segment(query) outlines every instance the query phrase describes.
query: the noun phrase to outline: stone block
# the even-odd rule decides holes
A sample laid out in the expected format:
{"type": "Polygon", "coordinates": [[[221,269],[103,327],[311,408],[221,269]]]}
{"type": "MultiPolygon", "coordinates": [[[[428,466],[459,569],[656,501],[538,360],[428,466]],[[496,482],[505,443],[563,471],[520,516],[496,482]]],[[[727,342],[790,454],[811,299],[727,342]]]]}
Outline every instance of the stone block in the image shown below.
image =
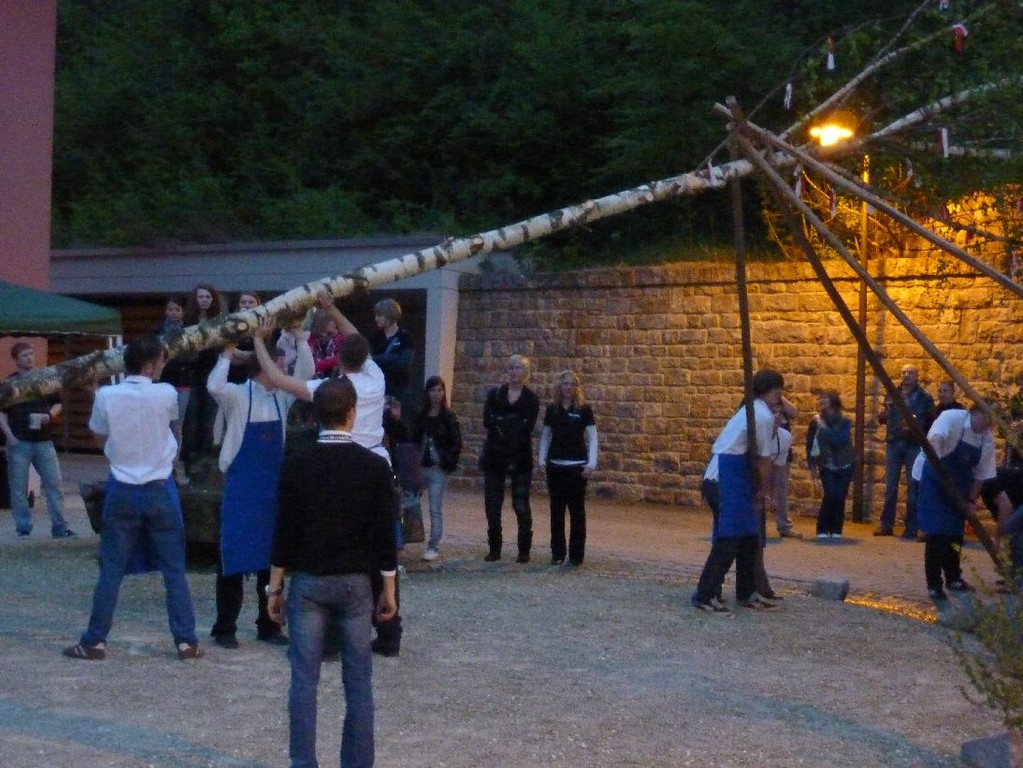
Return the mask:
{"type": "Polygon", "coordinates": [[[964,742],[961,748],[961,758],[964,764],[973,768],[1023,768],[1023,737],[1009,732],[1004,732],[987,737],[964,742]]]}
{"type": "Polygon", "coordinates": [[[847,580],[817,579],[811,587],[809,593],[813,596],[828,600],[839,601],[844,601],[848,595],[851,583],[847,580]]]}

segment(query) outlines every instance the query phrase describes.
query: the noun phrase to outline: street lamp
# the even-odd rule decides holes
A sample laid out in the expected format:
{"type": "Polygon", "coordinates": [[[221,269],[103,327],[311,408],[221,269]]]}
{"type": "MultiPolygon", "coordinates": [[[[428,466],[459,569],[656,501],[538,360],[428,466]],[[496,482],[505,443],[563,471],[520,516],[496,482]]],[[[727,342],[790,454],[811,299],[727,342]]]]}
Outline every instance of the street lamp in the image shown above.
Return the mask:
{"type": "MultiPolygon", "coordinates": [[[[853,520],[857,522],[867,522],[871,516],[864,506],[865,423],[865,375],[866,363],[864,351],[858,346],[857,353],[854,442],[857,460],[854,471],[853,494],[853,520]]],[[[853,138],[854,131],[840,122],[831,122],[810,128],[810,135],[818,141],[822,147],[829,147],[853,138]]],[[[862,204],[860,226],[860,261],[865,271],[868,267],[869,250],[868,245],[869,226],[868,203],[864,200],[862,204]]],[[[858,323],[865,337],[867,332],[867,288],[865,280],[860,279],[858,323]]],[[[869,183],[869,155],[863,155],[862,180],[865,185],[869,183]]]]}

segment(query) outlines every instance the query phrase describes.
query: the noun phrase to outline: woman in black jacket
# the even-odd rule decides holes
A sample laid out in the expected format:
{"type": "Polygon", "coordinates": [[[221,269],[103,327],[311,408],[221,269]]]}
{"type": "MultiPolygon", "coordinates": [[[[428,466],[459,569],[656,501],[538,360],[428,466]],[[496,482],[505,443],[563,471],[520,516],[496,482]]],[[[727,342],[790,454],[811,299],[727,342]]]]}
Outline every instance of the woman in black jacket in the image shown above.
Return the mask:
{"type": "Polygon", "coordinates": [[[461,430],[456,416],[447,406],[446,387],[442,377],[432,376],[425,383],[422,408],[414,419],[412,438],[413,443],[420,446],[421,463],[424,486],[429,495],[430,515],[430,531],[426,549],[422,559],[428,561],[435,560],[439,554],[439,547],[443,532],[442,504],[449,474],[456,469],[462,446],[461,430]]]}

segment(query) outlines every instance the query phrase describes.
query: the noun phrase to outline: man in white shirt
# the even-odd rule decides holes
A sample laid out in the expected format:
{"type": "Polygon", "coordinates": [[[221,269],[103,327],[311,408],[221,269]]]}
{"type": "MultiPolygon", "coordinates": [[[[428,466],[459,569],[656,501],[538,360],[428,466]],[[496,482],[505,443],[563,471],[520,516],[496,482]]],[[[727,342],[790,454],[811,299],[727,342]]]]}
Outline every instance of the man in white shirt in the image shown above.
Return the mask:
{"type": "Polygon", "coordinates": [[[98,389],[89,426],[103,444],[112,471],[107,484],[102,519],[99,578],[95,589],[89,625],[78,644],[64,649],[64,655],[74,659],[99,660],[106,658],[106,640],[111,627],[121,583],[133,558],[144,548],[156,558],[163,576],[169,622],[179,660],[197,659],[204,654],[196,638],[194,613],[185,572],[185,539],[182,512],[172,474],[177,445],[171,424],[178,418],[177,393],[172,385],[156,383],[166,362],[166,350],[158,337],[150,335],[132,341],[124,351],[124,364],[128,375],[123,383],[98,389]]]}
{"type": "MultiPolygon", "coordinates": [[[[912,477],[918,482],[917,511],[920,530],[926,535],[924,563],[929,597],[939,601],[948,599],[944,588],[956,592],[968,592],[974,590],[962,577],[960,552],[964,541],[965,517],[946,492],[942,480],[922,451],[913,464],[912,477]]],[[[935,451],[942,467],[964,499],[975,509],[984,481],[996,477],[996,466],[994,438],[986,412],[978,403],[969,410],[946,410],[937,417],[928,432],[927,439],[935,451]]]]}
{"type": "MultiPolygon", "coordinates": [[[[226,423],[218,465],[225,478],[221,512],[221,546],[216,587],[217,619],[210,633],[217,645],[229,649],[237,648],[237,623],[243,600],[243,581],[245,574],[255,572],[257,599],[257,639],[273,644],[287,644],[287,639],[280,627],[268,614],[266,588],[269,583],[270,554],[277,515],[277,484],[284,453],[287,413],[296,398],[291,393],[276,391],[255,355],[247,360],[248,380],[243,383],[231,383],[228,378],[236,347],[228,344],[208,377],[207,389],[219,406],[226,423]]],[[[298,378],[309,379],[315,371],[310,346],[302,343],[298,350],[295,372],[298,378]]],[[[283,373],[285,362],[283,351],[274,348],[274,366],[283,373]]]]}
{"type": "Polygon", "coordinates": [[[761,370],[753,377],[754,411],[756,458],[751,462],[748,456],[747,416],[745,407],[740,408],[728,422],[713,444],[712,453],[717,460],[719,507],[712,548],[691,601],[693,606],[704,611],[726,614],[731,612],[718,598],[723,580],[732,564],[736,562],[736,597],[740,605],[757,609],[770,609],[776,606],[755,591],[756,562],[761,526],[761,517],[771,494],[773,463],[779,453],[773,409],[780,401],[784,384],[782,375],[772,370],[761,370]]]}
{"type": "MultiPolygon", "coordinates": [[[[370,348],[367,340],[336,307],[328,294],[322,292],[318,297],[321,306],[329,313],[345,336],[339,348],[339,366],[343,375],[353,384],[357,395],[354,422],[350,430],[351,437],[358,444],[391,461],[384,443],[383,421],[385,398],[385,381],[383,372],[370,356],[370,348]]],[[[273,387],[290,393],[304,402],[312,402],[315,390],[329,379],[315,379],[307,381],[286,374],[269,364],[269,353],[259,333],[254,341],[256,354],[273,387]]],[[[377,624],[377,637],[373,642],[373,651],[386,656],[399,655],[402,632],[402,617],[396,612],[393,618],[377,624]]],[[[374,573],[373,578],[374,600],[378,599],[383,584],[374,573]]],[[[266,318],[262,324],[263,329],[273,329],[273,318],[266,318]]]]}

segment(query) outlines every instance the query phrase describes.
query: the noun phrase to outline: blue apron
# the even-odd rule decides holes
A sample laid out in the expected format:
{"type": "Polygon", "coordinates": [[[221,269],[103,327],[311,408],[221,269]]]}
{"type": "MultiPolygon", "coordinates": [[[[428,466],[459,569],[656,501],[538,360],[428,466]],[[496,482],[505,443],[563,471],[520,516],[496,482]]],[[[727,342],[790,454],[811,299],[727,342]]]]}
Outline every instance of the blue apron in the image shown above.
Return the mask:
{"type": "Polygon", "coordinates": [[[719,506],[718,523],[715,535],[724,537],[758,536],[758,528],[755,504],[754,480],[749,458],[745,455],[718,454],[719,470],[719,506]]]}
{"type": "MultiPolygon", "coordinates": [[[[963,536],[965,531],[965,519],[948,497],[940,479],[930,462],[926,461],[923,467],[917,499],[918,524],[921,531],[930,534],[942,534],[952,536],[963,536]]],[[[962,496],[966,497],[974,480],[973,471],[980,461],[981,447],[968,445],[961,438],[951,453],[939,461],[941,465],[949,475],[962,496]]]]}
{"type": "Polygon", "coordinates": [[[277,410],[277,421],[251,423],[252,395],[252,381],[249,385],[249,403],[242,443],[226,474],[221,513],[221,563],[224,576],[269,569],[277,511],[277,488],[284,450],[284,427],[277,397],[273,395],[274,403],[277,410]]]}

